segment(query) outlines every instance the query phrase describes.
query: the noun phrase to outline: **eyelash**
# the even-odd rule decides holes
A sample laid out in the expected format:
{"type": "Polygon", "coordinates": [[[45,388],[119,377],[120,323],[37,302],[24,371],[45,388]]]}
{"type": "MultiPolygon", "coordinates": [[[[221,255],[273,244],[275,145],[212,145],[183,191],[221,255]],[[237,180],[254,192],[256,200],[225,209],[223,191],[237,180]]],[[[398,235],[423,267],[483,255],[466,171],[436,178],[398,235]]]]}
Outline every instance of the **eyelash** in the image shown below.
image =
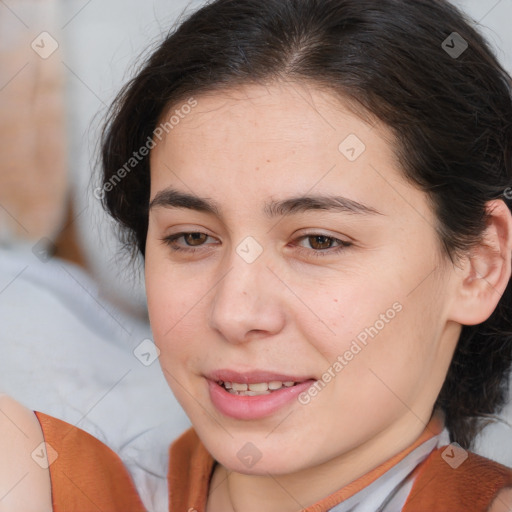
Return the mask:
{"type": "MultiPolygon", "coordinates": [[[[299,252],[305,252],[309,253],[308,256],[319,257],[332,256],[342,252],[354,244],[350,242],[340,240],[330,236],[319,233],[310,233],[295,239],[301,241],[313,237],[322,237],[340,244],[338,247],[326,249],[306,249],[302,247],[299,247],[299,252]]],[[[172,251],[192,254],[202,250],[195,248],[190,248],[184,249],[183,247],[179,247],[175,245],[176,240],[183,237],[184,235],[195,234],[207,234],[200,232],[182,232],[159,239],[168,246],[172,251]]]]}

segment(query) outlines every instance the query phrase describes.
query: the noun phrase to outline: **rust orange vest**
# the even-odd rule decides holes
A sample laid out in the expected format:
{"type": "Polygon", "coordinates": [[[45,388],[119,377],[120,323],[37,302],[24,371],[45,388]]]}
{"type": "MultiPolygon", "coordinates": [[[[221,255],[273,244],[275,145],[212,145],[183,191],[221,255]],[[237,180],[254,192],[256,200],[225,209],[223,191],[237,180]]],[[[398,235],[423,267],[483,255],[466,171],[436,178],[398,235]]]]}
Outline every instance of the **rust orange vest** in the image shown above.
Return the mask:
{"type": "MultiPolygon", "coordinates": [[[[100,510],[104,512],[145,512],[144,508],[128,471],[117,454],[97,439],[80,429],[58,419],[36,412],[43,431],[45,441],[57,451],[59,457],[49,466],[52,485],[52,500],[54,512],[90,512],[100,510]]],[[[454,471],[440,456],[444,449],[440,448],[432,452],[414,471],[416,477],[411,491],[402,512],[485,512],[501,489],[512,486],[512,469],[470,452],[468,459],[454,471]]],[[[191,509],[204,512],[210,479],[215,462],[202,443],[193,429],[189,429],[171,445],[168,479],[170,512],[187,512],[191,509]]],[[[309,507],[302,512],[325,512],[370,484],[405,457],[409,453],[432,436],[432,432],[439,432],[440,425],[433,419],[418,440],[412,445],[365,475],[340,490],[309,507]]]]}

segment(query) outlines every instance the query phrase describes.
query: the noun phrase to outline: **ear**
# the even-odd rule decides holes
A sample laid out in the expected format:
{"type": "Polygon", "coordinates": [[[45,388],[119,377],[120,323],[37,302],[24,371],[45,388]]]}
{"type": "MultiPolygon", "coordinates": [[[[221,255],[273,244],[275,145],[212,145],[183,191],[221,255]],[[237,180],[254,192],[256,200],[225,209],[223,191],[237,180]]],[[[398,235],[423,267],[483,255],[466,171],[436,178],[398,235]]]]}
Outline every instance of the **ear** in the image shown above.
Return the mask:
{"type": "Polygon", "coordinates": [[[488,319],[495,309],[509,282],[511,275],[512,243],[512,215],[503,200],[498,199],[487,202],[488,222],[481,242],[470,250],[457,271],[455,299],[452,304],[450,319],[463,325],[477,325],[488,319]]]}

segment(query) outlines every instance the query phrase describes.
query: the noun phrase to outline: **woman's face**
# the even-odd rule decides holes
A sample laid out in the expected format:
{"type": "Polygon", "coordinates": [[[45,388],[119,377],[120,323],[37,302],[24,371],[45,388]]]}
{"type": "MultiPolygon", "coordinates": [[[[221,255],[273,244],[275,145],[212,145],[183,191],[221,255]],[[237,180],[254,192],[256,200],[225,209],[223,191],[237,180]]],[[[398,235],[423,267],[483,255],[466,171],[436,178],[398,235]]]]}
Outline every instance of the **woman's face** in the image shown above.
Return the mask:
{"type": "Polygon", "coordinates": [[[434,217],[425,194],[404,181],[394,156],[391,133],[381,124],[368,125],[327,92],[297,83],[243,88],[196,97],[192,109],[175,107],[182,115],[151,153],[151,204],[146,251],[146,285],[151,325],[166,379],[212,457],[231,470],[256,474],[286,474],[332,461],[367,459],[377,461],[414,441],[425,428],[449,365],[461,327],[450,319],[450,307],[455,297],[453,271],[441,254],[434,217]]]}

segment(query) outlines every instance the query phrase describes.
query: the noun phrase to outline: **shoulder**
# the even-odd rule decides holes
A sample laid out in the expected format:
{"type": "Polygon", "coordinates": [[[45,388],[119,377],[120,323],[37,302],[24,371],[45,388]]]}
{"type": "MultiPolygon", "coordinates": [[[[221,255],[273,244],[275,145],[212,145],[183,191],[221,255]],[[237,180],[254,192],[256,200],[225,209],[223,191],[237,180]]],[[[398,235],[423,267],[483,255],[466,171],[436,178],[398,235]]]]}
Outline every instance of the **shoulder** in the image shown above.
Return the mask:
{"type": "Polygon", "coordinates": [[[34,412],[28,409],[7,395],[0,393],[0,495],[4,496],[0,503],[0,512],[8,512],[22,510],[29,512],[33,511],[44,512],[52,510],[51,499],[51,484],[49,471],[44,464],[38,464],[38,453],[44,459],[43,447],[44,437],[38,420],[34,412]]]}
{"type": "Polygon", "coordinates": [[[434,450],[424,462],[419,466],[410,495],[403,512],[416,511],[419,504],[426,510],[449,510],[453,512],[466,512],[470,510],[476,512],[490,511],[495,512],[510,512],[510,507],[506,508],[511,496],[509,490],[512,486],[512,469],[469,451],[465,451],[457,445],[450,445],[434,450]]]}
{"type": "Polygon", "coordinates": [[[196,432],[194,428],[189,428],[178,437],[169,447],[169,455],[174,467],[187,467],[191,464],[197,463],[208,466],[212,466],[214,461],[212,457],[203,444],[196,432]]]}

